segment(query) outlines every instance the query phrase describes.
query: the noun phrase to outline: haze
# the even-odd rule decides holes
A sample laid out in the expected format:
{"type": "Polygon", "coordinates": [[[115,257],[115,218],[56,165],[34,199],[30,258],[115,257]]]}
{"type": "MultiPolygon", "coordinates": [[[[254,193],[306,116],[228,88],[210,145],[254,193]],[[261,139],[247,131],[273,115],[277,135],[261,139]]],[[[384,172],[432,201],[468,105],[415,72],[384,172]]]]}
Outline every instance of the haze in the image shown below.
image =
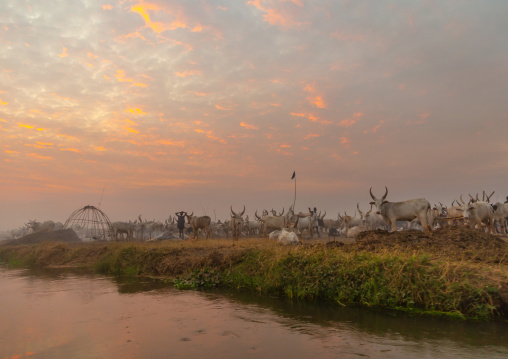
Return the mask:
{"type": "Polygon", "coordinates": [[[294,201],[295,183],[290,176],[296,171],[296,210],[317,206],[332,218],[345,211],[353,213],[358,202],[362,211],[368,208],[370,186],[378,196],[388,187],[388,200],[395,201],[424,197],[432,203],[449,204],[459,196],[494,191],[493,201],[504,201],[508,193],[507,183],[508,167],[508,1],[307,1],[303,0],[193,1],[2,0],[0,26],[0,230],[16,228],[32,219],[64,222],[73,211],[86,205],[99,206],[114,221],[142,218],[162,220],[180,210],[209,215],[214,219],[228,219],[230,206],[252,216],[255,210],[287,208],[294,201]]]}

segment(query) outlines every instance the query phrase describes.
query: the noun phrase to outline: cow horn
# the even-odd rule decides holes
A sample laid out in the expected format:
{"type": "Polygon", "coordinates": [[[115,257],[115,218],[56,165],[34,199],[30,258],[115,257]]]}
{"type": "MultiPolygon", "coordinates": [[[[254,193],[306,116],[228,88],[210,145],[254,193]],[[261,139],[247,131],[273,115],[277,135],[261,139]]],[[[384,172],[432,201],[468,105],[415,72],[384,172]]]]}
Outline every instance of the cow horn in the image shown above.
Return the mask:
{"type": "Polygon", "coordinates": [[[232,210],[232,206],[230,206],[231,213],[234,215],[232,216],[236,216],[236,213],[232,210]]]}
{"type": "Polygon", "coordinates": [[[462,202],[464,204],[466,204],[463,199],[462,197],[462,193],[460,196],[461,203],[462,202]]]}
{"type": "Polygon", "coordinates": [[[359,207],[359,203],[357,203],[357,207],[358,211],[359,212],[362,217],[363,215],[363,214],[359,207]]]}
{"type": "Polygon", "coordinates": [[[490,198],[492,197],[495,192],[494,190],[489,197],[488,195],[487,198],[487,202],[490,202],[490,198]]]}
{"type": "Polygon", "coordinates": [[[245,206],[244,204],[244,208],[240,216],[242,216],[245,212],[245,206]]]}
{"type": "Polygon", "coordinates": [[[280,215],[278,216],[282,216],[283,215],[285,210],[283,206],[283,209],[280,215]]]}
{"type": "Polygon", "coordinates": [[[386,196],[387,198],[388,190],[386,186],[385,187],[386,191],[385,194],[382,198],[382,200],[385,200],[386,196]]]}
{"type": "Polygon", "coordinates": [[[369,191],[370,193],[370,195],[375,202],[376,198],[375,197],[372,193],[372,186],[369,191]]]}
{"type": "Polygon", "coordinates": [[[257,209],[255,212],[255,216],[257,219],[261,219],[257,214],[257,209]]]}
{"type": "Polygon", "coordinates": [[[188,216],[191,217],[193,216],[193,212],[188,216]]]}

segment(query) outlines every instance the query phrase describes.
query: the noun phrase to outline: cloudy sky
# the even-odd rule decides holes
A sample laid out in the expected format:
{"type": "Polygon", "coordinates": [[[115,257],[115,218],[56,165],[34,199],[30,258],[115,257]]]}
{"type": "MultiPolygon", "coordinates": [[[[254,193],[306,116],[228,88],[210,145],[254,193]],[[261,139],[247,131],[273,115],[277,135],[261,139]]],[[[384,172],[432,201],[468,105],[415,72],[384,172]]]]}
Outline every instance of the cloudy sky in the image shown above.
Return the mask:
{"type": "Polygon", "coordinates": [[[255,210],[285,208],[294,201],[295,183],[290,176],[296,171],[296,210],[316,206],[335,218],[338,211],[352,213],[358,204],[368,210],[369,188],[381,196],[388,185],[388,200],[397,201],[422,197],[447,204],[462,195],[496,191],[492,199],[503,201],[508,194],[508,4],[505,0],[342,1],[336,0],[133,0],[108,1],[86,0],[3,0],[0,20],[0,230],[16,228],[30,219],[64,221],[73,211],[86,205],[99,206],[113,221],[143,218],[163,220],[180,209],[225,220],[231,206],[252,216],[255,210]]]}

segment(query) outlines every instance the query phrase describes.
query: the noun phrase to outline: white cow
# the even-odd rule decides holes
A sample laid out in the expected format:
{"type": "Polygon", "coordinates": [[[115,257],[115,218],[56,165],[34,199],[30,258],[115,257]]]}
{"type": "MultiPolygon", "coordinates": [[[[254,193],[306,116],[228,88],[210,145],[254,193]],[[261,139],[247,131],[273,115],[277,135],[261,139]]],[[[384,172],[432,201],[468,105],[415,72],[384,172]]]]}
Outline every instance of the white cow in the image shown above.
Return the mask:
{"type": "Polygon", "coordinates": [[[482,224],[486,225],[489,229],[489,233],[494,233],[493,218],[494,211],[491,205],[487,202],[483,201],[479,201],[475,199],[471,196],[471,200],[467,203],[463,200],[461,195],[460,197],[462,204],[461,208],[464,219],[469,220],[469,227],[474,228],[482,229],[482,224]]]}
{"type": "Polygon", "coordinates": [[[380,198],[376,198],[372,193],[372,187],[370,190],[370,195],[373,200],[372,204],[376,206],[376,212],[382,215],[386,222],[391,224],[391,232],[398,230],[396,224],[397,220],[407,221],[411,221],[417,217],[419,219],[424,231],[432,231],[427,221],[427,216],[431,207],[429,202],[423,198],[409,200],[401,202],[390,202],[385,200],[388,193],[387,187],[385,185],[386,193],[380,198]]]}
{"type": "Polygon", "coordinates": [[[294,211],[291,207],[287,214],[288,219],[288,223],[296,223],[296,226],[301,234],[306,229],[311,239],[313,237],[314,229],[314,222],[311,213],[305,213],[299,212],[295,216],[294,211]]]}
{"type": "Polygon", "coordinates": [[[508,223],[508,203],[502,203],[498,202],[492,206],[494,210],[493,216],[493,220],[499,222],[500,224],[501,229],[501,233],[506,234],[506,227],[508,223]]]}
{"type": "Polygon", "coordinates": [[[360,226],[355,226],[351,228],[348,229],[346,233],[346,237],[350,238],[354,238],[360,233],[368,230],[366,226],[362,225],[358,225],[360,226]]]}
{"type": "Polygon", "coordinates": [[[243,218],[242,217],[245,212],[245,205],[243,211],[240,213],[236,213],[232,210],[232,206],[230,206],[231,213],[230,228],[232,233],[233,241],[238,240],[242,231],[243,222],[243,218]]]}
{"type": "Polygon", "coordinates": [[[286,216],[282,216],[264,215],[261,217],[258,216],[256,210],[255,216],[258,220],[262,221],[263,234],[261,235],[265,236],[269,233],[269,229],[271,231],[276,230],[280,230],[288,225],[288,220],[286,216]]]}
{"type": "Polygon", "coordinates": [[[162,222],[154,220],[150,221],[146,220],[142,220],[141,215],[139,215],[138,218],[139,222],[135,220],[135,222],[139,236],[139,238],[136,234],[136,238],[143,240],[151,240],[164,232],[164,225],[162,222]]]}
{"type": "Polygon", "coordinates": [[[362,212],[360,208],[359,209],[359,205],[357,202],[357,207],[363,225],[369,230],[373,230],[380,229],[387,230],[387,226],[385,221],[384,219],[380,214],[372,213],[372,205],[368,212],[362,212]]]}
{"type": "Polygon", "coordinates": [[[450,218],[455,218],[452,220],[447,220],[447,225],[449,226],[453,226],[459,224],[463,224],[463,215],[462,208],[460,204],[457,200],[454,200],[451,205],[450,207],[445,207],[445,212],[447,217],[450,218]],[[455,202],[457,202],[457,205],[454,205],[455,202]]]}
{"type": "Polygon", "coordinates": [[[358,208],[360,214],[363,220],[364,224],[365,227],[369,230],[375,230],[379,229],[384,230],[388,230],[388,227],[386,222],[381,214],[376,213],[372,213],[372,204],[371,207],[368,212],[364,213],[358,208]]]}
{"type": "Polygon", "coordinates": [[[258,236],[260,231],[261,226],[259,221],[250,221],[248,216],[247,214],[243,222],[243,226],[247,236],[258,236]]]}
{"type": "Polygon", "coordinates": [[[296,233],[289,231],[285,228],[283,228],[277,239],[279,244],[286,245],[292,245],[301,244],[296,233]]]}
{"type": "Polygon", "coordinates": [[[112,223],[111,229],[112,231],[112,236],[116,240],[118,240],[118,235],[121,234],[123,240],[123,234],[126,234],[127,240],[132,240],[133,238],[133,234],[136,228],[135,224],[132,222],[126,222],[119,221],[112,223]]]}

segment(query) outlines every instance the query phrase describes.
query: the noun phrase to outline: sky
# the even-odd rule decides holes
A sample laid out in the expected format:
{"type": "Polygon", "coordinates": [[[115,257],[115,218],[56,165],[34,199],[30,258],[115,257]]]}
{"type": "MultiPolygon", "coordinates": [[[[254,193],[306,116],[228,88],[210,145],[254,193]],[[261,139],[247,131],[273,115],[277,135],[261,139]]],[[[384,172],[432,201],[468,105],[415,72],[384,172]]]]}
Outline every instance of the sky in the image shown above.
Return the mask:
{"type": "Polygon", "coordinates": [[[264,209],[286,210],[295,200],[297,212],[315,206],[333,219],[344,212],[353,215],[358,203],[363,211],[369,209],[369,188],[379,197],[388,186],[387,200],[396,201],[419,198],[448,205],[462,195],[496,191],[491,201],[504,201],[508,193],[508,2],[503,0],[344,1],[320,0],[134,0],[107,1],[85,0],[3,0],[0,15],[0,230],[17,228],[30,220],[65,222],[72,212],[89,204],[100,208],[113,221],[142,219],[163,221],[179,210],[223,220],[244,207],[251,218],[264,209]]]}

